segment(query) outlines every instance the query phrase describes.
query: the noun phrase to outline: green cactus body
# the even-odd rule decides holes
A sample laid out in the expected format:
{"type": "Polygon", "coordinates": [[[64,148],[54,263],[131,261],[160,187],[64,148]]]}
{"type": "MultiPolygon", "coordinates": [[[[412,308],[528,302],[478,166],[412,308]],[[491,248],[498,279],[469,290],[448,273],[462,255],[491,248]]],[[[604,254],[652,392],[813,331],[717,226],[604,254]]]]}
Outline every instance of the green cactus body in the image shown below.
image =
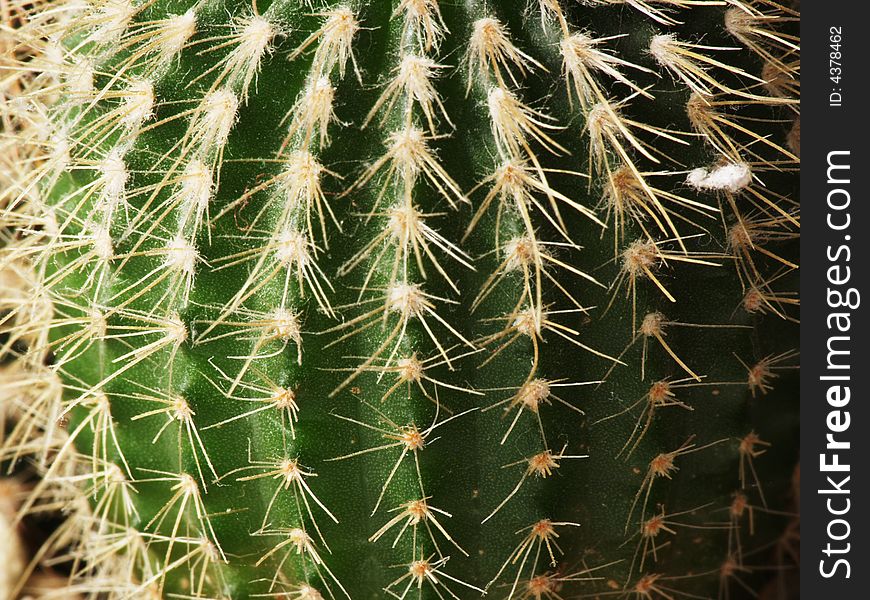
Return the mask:
{"type": "Polygon", "coordinates": [[[26,262],[54,309],[42,343],[31,342],[23,361],[63,381],[63,398],[50,405],[44,421],[69,420],[46,468],[46,481],[74,472],[87,500],[74,519],[74,583],[94,597],[240,598],[494,598],[548,600],[580,597],[739,598],[771,579],[790,518],[796,434],[794,296],[799,218],[794,197],[795,150],[786,135],[796,114],[797,58],[793,11],[767,2],[597,1],[420,1],[270,2],[108,1],[50,3],[35,10],[46,67],[44,158],[29,183],[44,196],[29,208],[37,225],[4,251],[6,264],[26,262]]]}

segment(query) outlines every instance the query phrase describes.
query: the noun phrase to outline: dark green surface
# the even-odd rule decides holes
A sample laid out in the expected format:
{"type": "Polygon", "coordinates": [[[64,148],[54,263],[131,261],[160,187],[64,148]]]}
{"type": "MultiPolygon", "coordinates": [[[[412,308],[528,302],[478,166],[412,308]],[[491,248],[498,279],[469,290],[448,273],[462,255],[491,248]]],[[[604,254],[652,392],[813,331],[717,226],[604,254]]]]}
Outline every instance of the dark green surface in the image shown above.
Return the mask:
{"type": "MultiPolygon", "coordinates": [[[[645,515],[662,502],[668,513],[703,508],[676,518],[678,533],[646,561],[645,571],[676,579],[660,585],[709,598],[721,594],[718,568],[726,558],[728,506],[738,487],[738,440],[753,430],[773,446],[755,462],[771,510],[788,510],[791,471],[796,460],[797,398],[795,377],[782,373],[772,393],[752,399],[739,358],[748,363],[796,347],[796,328],[790,323],[747,315],[740,307],[742,293],[731,259],[723,258],[719,268],[674,263],[659,275],[678,302],[672,305],[647,280],[638,284],[638,315],[659,309],[674,323],[732,325],[725,328],[669,327],[667,343],[710,385],[677,390],[679,400],[695,409],[663,408],[630,458],[615,457],[631,434],[640,410],[593,425],[643,397],[652,381],[686,375],[654,340],[649,344],[646,381],[640,381],[641,340],[626,352],[604,385],[561,389],[559,396],[587,413],[585,418],[555,402],[540,409],[551,451],[591,455],[584,460],[564,460],[550,479],[528,478],[517,495],[488,523],[479,523],[513,489],[526,466],[502,467],[543,450],[534,418],[523,414],[504,446],[499,443],[515,413],[471,411],[432,433],[439,439],[419,453],[422,476],[432,505],[454,516],[437,518],[470,555],[467,559],[437,533],[449,575],[483,588],[522,540],[516,532],[542,518],[580,523],[580,527],[559,527],[559,573],[566,574],[620,561],[597,572],[603,581],[565,584],[559,595],[613,593],[606,580],[630,588],[641,573],[628,571],[638,541],[625,532],[627,515],[652,457],[675,450],[692,436],[697,445],[726,440],[712,448],[677,458],[678,473],[654,484],[645,515]]],[[[308,293],[303,300],[294,288],[291,305],[302,313],[303,361],[297,366],[295,343],[256,367],[275,382],[295,389],[300,412],[293,440],[273,410],[214,429],[203,429],[250,408],[220,395],[209,381],[221,380],[211,361],[232,376],[253,343],[240,339],[182,346],[173,357],[166,348],[107,384],[117,434],[136,480],[155,476],[144,469],[197,474],[191,447],[182,435],[182,465],[177,462],[176,424],[151,444],[165,416],[130,420],[157,405],[128,398],[145,387],[184,395],[196,413],[195,422],[218,476],[247,465],[248,447],[257,461],[292,456],[319,475],[307,482],[340,523],[312,507],[332,554],[315,538],[320,554],[354,599],[385,598],[384,587],[401,575],[412,551],[409,532],[391,549],[395,527],[376,544],[366,539],[394,514],[386,511],[420,496],[410,455],[397,472],[376,515],[369,516],[399,451],[395,448],[335,462],[327,460],[387,442],[379,435],[335,415],[378,425],[374,405],[397,424],[427,427],[435,416],[433,404],[414,388],[380,403],[391,375],[364,374],[332,399],[330,393],[352,368],[381,345],[393,322],[327,348],[340,334],[326,331],[371,306],[354,307],[368,264],[339,279],[337,269],[383,227],[384,219],[359,219],[373,202],[381,181],[344,197],[338,195],[379,155],[388,127],[359,128],[394,67],[401,24],[389,2],[366,2],[359,10],[364,25],[353,46],[363,74],[362,86],[349,74],[337,85],[336,122],[330,128],[332,143],[319,154],[321,163],[345,178],[324,177],[324,189],[345,231],[329,226],[329,247],[316,258],[335,290],[328,295],[339,321],[320,312],[308,293]]],[[[280,37],[231,133],[211,211],[213,215],[279,167],[270,162],[285,136],[278,124],[295,101],[310,66],[310,52],[288,64],[286,57],[316,26],[320,18],[285,9],[290,34],[280,37]]],[[[572,155],[556,158],[537,148],[547,168],[585,170],[587,161],[582,112],[567,102],[557,53],[558,29],[542,31],[537,9],[521,10],[525,4],[468,2],[441,6],[449,32],[439,52],[443,64],[461,65],[472,21],[486,13],[504,20],[516,44],[548,67],[523,80],[522,99],[556,117],[566,128],[553,135],[572,155]]],[[[243,598],[265,593],[284,551],[258,568],[253,565],[284,536],[254,536],[278,481],[269,478],[243,483],[229,477],[215,483],[202,463],[208,485],[204,503],[229,564],[216,565],[205,587],[205,596],[243,598]]],[[[456,296],[428,263],[425,291],[459,303],[438,303],[437,313],[471,341],[499,330],[503,321],[486,321],[512,310],[522,282],[509,277],[471,314],[471,299],[499,262],[491,252],[495,236],[494,206],[462,248],[475,259],[473,272],[440,253],[439,260],[462,291],[456,296]]],[[[465,95],[465,74],[462,68],[444,71],[437,85],[456,130],[441,120],[439,131],[450,135],[433,143],[443,166],[466,192],[491,173],[498,161],[481,87],[465,95]]],[[[164,304],[156,318],[177,310],[194,337],[232,297],[246,277],[246,266],[213,271],[206,264],[247,247],[232,213],[197,243],[202,256],[189,304],[164,304]]],[[[531,344],[523,337],[482,368],[485,352],[457,361],[455,372],[440,366],[427,374],[451,384],[485,391],[485,398],[439,388],[440,403],[455,413],[492,404],[512,394],[490,389],[521,385],[531,362],[531,344]]],[[[558,279],[591,311],[558,315],[556,320],[580,331],[580,341],[612,356],[620,355],[632,338],[631,304],[620,291],[606,314],[612,293],[562,271],[558,279]]],[[[570,22],[599,36],[630,33],[609,45],[622,57],[659,71],[644,50],[657,26],[629,8],[587,7],[570,5],[570,22]]],[[[559,249],[558,256],[608,284],[617,277],[611,232],[562,207],[569,231],[583,249],[559,249]]],[[[610,363],[548,333],[542,346],[539,377],[577,382],[597,380],[607,373],[610,363]]],[[[205,80],[186,90],[184,83],[217,61],[219,53],[201,55],[188,48],[177,66],[158,83],[158,120],[183,109],[208,86],[205,80]]],[[[633,102],[630,117],[662,127],[690,131],[683,108],[689,95],[665,73],[659,80],[642,74],[636,81],[653,85],[657,100],[633,102]]],[[[163,176],[146,172],[184,133],[188,120],[177,120],[140,135],[127,157],[132,174],[127,190],[158,183],[163,176]]],[[[756,589],[769,575],[770,546],[789,518],[755,512],[755,534],[741,533],[747,565],[757,567],[739,577],[756,589]]],[[[444,212],[430,223],[456,244],[486,191],[480,188],[471,198],[473,205],[453,212],[426,183],[418,183],[414,199],[424,212],[444,212]]],[[[101,341],[66,366],[67,380],[95,384],[111,373],[110,359],[131,350],[120,340],[101,341]]],[[[709,45],[733,44],[721,27],[721,7],[680,12],[688,24],[673,30],[709,45]]],[[[552,187],[591,208],[600,203],[601,181],[556,174],[549,177],[552,187]]],[[[140,528],[169,500],[169,484],[134,482],[140,528]]],[[[136,257],[113,273],[112,290],[122,290],[160,264],[160,258],[136,257]]],[[[231,14],[248,14],[244,2],[204,11],[197,38],[221,33],[231,14]]],[[[707,165],[716,159],[695,139],[690,149],[649,140],[689,168],[707,165]]],[[[282,493],[271,515],[276,528],[304,527],[290,491],[282,493]]],[[[725,253],[721,224],[709,219],[710,235],[689,241],[690,250],[725,253]]],[[[436,351],[422,328],[413,321],[402,350],[432,357],[436,351]]],[[[254,311],[274,308],[279,286],[271,284],[245,305],[254,311]]],[[[137,21],[184,11],[188,3],[156,1],[137,21]]],[[[312,564],[293,555],[283,566],[284,576],[299,582],[312,564]]],[[[55,188],[55,198],[88,181],[87,171],[77,170],[55,188]]],[[[491,597],[506,597],[517,570],[511,566],[490,589],[491,597]]],[[[680,174],[656,179],[656,185],[692,197],[680,174]]],[[[152,313],[164,287],[138,298],[129,308],[152,313]]],[[[182,567],[168,575],[165,593],[184,593],[182,567]]],[[[502,219],[501,241],[522,228],[515,214],[502,219]]],[[[558,290],[548,290],[543,298],[557,310],[570,307],[558,290]]],[[[254,215],[269,196],[261,192],[238,216],[254,215]]],[[[460,341],[429,318],[446,348],[460,341]]],[[[787,175],[775,178],[780,193],[791,193],[794,181],[787,175]]],[[[387,284],[390,272],[379,267],[369,289],[387,284]]],[[[538,218],[542,239],[558,241],[558,234],[538,218]]],[[[728,58],[758,71],[751,57],[734,52],[728,58]]],[[[114,248],[121,255],[139,240],[134,234],[114,248]]],[[[76,440],[81,452],[91,454],[87,430],[76,440]]],[[[84,275],[67,278],[63,286],[72,291],[84,281],[84,275]]],[[[779,140],[786,125],[763,124],[779,140]]],[[[117,314],[109,319],[110,328],[132,323],[117,314]]],[[[193,517],[186,518],[192,535],[204,535],[193,517]]],[[[477,594],[450,583],[461,599],[477,594]]],[[[165,544],[157,541],[151,550],[162,561],[165,544]]],[[[542,556],[536,574],[554,570],[542,556]]],[[[126,226],[119,218],[112,236],[117,239],[126,226]]],[[[433,551],[421,527],[425,556],[433,551]]],[[[732,582],[731,599],[746,592],[732,582]]],[[[115,57],[99,67],[110,74],[115,57]]],[[[139,347],[159,337],[131,340],[139,347]]],[[[58,254],[54,266],[73,258],[58,254]]],[[[87,292],[74,300],[87,307],[87,292]]],[[[147,239],[142,250],[161,245],[147,239]]],[[[424,587],[422,598],[437,597],[424,587]]]]}

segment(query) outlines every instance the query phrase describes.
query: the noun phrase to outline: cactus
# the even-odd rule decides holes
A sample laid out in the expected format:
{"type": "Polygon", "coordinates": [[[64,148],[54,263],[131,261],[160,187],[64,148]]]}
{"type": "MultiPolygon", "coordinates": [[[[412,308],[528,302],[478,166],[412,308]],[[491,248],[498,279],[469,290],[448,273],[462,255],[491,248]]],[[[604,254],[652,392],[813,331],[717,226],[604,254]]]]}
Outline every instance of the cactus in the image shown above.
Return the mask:
{"type": "Polygon", "coordinates": [[[46,0],[18,6],[5,119],[22,159],[5,161],[3,274],[10,283],[3,314],[4,398],[10,415],[2,455],[8,471],[39,474],[18,518],[63,507],[64,517],[32,562],[67,566],[72,591],[88,598],[473,598],[481,595],[514,600],[740,598],[781,582],[795,548],[792,474],[797,460],[796,344],[799,128],[797,11],[770,0],[317,1],[46,0]]]}

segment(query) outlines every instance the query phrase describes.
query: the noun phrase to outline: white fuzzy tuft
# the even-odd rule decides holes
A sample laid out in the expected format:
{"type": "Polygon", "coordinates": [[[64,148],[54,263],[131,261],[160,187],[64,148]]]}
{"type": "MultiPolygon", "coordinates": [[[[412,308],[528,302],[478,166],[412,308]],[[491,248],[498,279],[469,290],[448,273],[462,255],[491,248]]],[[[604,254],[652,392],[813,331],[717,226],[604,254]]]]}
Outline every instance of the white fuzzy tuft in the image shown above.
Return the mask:
{"type": "Polygon", "coordinates": [[[94,64],[88,60],[80,59],[75,64],[70,67],[66,73],[65,82],[68,89],[72,94],[87,96],[91,95],[94,91],[94,64]]]}
{"type": "MultiPolygon", "coordinates": [[[[269,334],[278,338],[284,341],[293,341],[298,344],[301,343],[301,325],[297,314],[284,308],[278,308],[269,314],[269,334]]],[[[276,394],[275,399],[276,403],[286,404],[295,400],[295,396],[292,390],[283,390],[281,394],[276,394]]]]}
{"type": "Polygon", "coordinates": [[[204,155],[208,155],[217,150],[221,150],[226,143],[230,132],[235,123],[239,102],[237,97],[230,89],[222,88],[208,93],[203,99],[198,111],[198,117],[191,126],[192,135],[199,140],[200,150],[204,155]]]}
{"type": "Polygon", "coordinates": [[[424,295],[418,285],[403,283],[395,285],[388,289],[387,294],[387,303],[390,310],[406,315],[415,315],[420,313],[426,303],[424,295]]]}
{"type": "Polygon", "coordinates": [[[651,39],[649,49],[650,53],[657,62],[663,66],[668,67],[672,66],[676,61],[676,56],[673,49],[674,39],[673,35],[662,34],[655,36],[651,39]]]}
{"type": "Polygon", "coordinates": [[[101,191],[99,199],[99,207],[110,221],[117,207],[125,201],[125,189],[129,175],[123,156],[123,150],[116,147],[102,160],[98,167],[100,173],[101,191]]]}
{"type": "Polygon", "coordinates": [[[206,164],[201,161],[194,159],[187,164],[183,173],[180,193],[182,214],[189,215],[203,214],[208,207],[213,192],[213,180],[211,171],[206,164]]]}
{"type": "Polygon", "coordinates": [[[162,26],[158,34],[158,39],[160,63],[165,64],[174,58],[184,47],[196,31],[196,15],[192,9],[182,14],[169,17],[162,26]]]}
{"type": "Polygon", "coordinates": [[[151,117],[155,101],[154,87],[150,82],[142,80],[132,82],[127,89],[122,122],[129,130],[136,131],[142,124],[145,121],[151,117]]]}
{"type": "Polygon", "coordinates": [[[98,259],[103,263],[106,263],[114,257],[114,252],[113,243],[109,232],[107,228],[102,226],[95,226],[91,233],[91,239],[93,246],[93,250],[98,259]]]}
{"type": "Polygon", "coordinates": [[[118,40],[124,33],[139,9],[131,0],[108,0],[103,3],[99,11],[89,17],[99,26],[91,35],[92,40],[98,43],[105,44],[118,40]]]}
{"type": "Polygon", "coordinates": [[[284,230],[278,235],[275,253],[277,259],[281,265],[287,266],[294,265],[300,268],[306,267],[310,261],[310,255],[308,249],[310,244],[307,238],[303,235],[297,232],[290,230],[284,230]]]}
{"type": "Polygon", "coordinates": [[[719,190],[734,193],[743,189],[752,182],[752,174],[750,168],[746,163],[730,163],[726,165],[715,167],[711,169],[699,168],[692,170],[688,175],[686,181],[691,187],[699,191],[712,190],[719,190]]]}
{"type": "Polygon", "coordinates": [[[339,76],[343,78],[348,60],[352,62],[358,77],[359,75],[352,51],[352,42],[360,27],[359,23],[353,11],[348,6],[340,6],[335,9],[324,13],[327,17],[320,31],[321,41],[317,48],[312,64],[312,71],[322,76],[328,76],[337,64],[339,76]]]}
{"type": "Polygon", "coordinates": [[[185,274],[186,276],[191,277],[195,274],[196,264],[199,259],[198,253],[195,247],[191,245],[189,241],[180,236],[176,236],[167,244],[166,255],[164,263],[167,269],[185,274]]]}
{"type": "Polygon", "coordinates": [[[291,109],[292,119],[287,136],[288,140],[298,135],[303,135],[303,146],[309,146],[316,132],[319,132],[319,141],[321,149],[329,143],[328,129],[329,123],[335,119],[333,108],[335,89],[327,77],[320,77],[307,85],[303,93],[291,109]]]}
{"type": "Polygon", "coordinates": [[[71,162],[71,144],[67,130],[64,128],[50,135],[48,142],[50,149],[50,161],[55,172],[59,173],[68,169],[71,162]]]}

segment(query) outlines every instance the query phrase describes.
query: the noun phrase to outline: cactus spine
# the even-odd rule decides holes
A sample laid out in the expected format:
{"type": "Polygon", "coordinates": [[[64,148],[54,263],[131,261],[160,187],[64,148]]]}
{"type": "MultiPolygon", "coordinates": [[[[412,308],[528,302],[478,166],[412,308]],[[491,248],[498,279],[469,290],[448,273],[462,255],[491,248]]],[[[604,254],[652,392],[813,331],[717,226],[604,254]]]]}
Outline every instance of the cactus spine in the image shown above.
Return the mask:
{"type": "Polygon", "coordinates": [[[20,512],[22,519],[61,498],[70,514],[36,559],[68,564],[73,589],[85,597],[280,598],[495,598],[548,600],[578,597],[738,598],[782,577],[793,542],[791,480],[796,458],[795,333],[799,60],[795,10],[766,0],[445,2],[435,0],[267,2],[101,0],[89,3],[55,0],[24,7],[16,38],[31,49],[13,80],[23,88],[5,108],[28,163],[5,167],[3,271],[20,291],[4,299],[4,387],[13,421],[3,444],[9,470],[32,468],[41,479],[20,512]]]}

